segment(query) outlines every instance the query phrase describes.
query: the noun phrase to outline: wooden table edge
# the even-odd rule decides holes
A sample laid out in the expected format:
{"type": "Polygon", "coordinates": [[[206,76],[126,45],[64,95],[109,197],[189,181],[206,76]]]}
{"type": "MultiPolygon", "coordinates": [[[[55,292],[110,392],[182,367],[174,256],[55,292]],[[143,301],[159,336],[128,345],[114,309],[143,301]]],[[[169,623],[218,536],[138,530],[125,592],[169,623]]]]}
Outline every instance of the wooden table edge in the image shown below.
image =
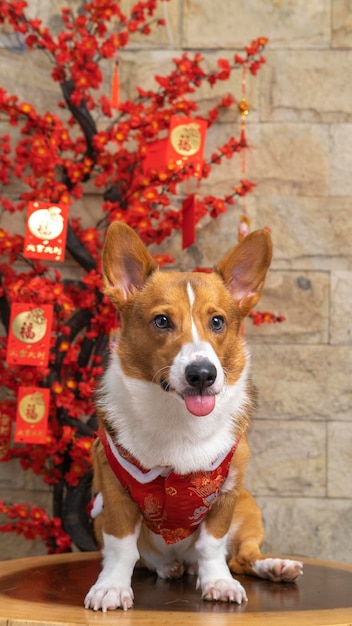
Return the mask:
{"type": "MultiPolygon", "coordinates": [[[[297,626],[352,626],[352,608],[342,608],[312,611],[300,610],[300,611],[241,613],[236,614],[223,612],[210,613],[206,612],[171,611],[150,611],[134,608],[126,612],[120,611],[114,611],[103,614],[79,607],[60,605],[60,615],[53,614],[53,606],[49,603],[42,603],[33,616],[33,602],[23,600],[20,607],[18,601],[3,594],[0,587],[0,626],[68,626],[94,625],[109,626],[116,623],[117,619],[127,626],[224,626],[235,625],[235,621],[241,626],[292,626],[293,622],[297,626]]],[[[81,553],[77,552],[24,558],[4,561],[0,561],[0,583],[2,578],[22,570],[48,565],[49,561],[54,564],[61,564],[70,561],[88,561],[101,559],[99,552],[89,552],[81,553]]],[[[352,572],[352,564],[295,556],[294,558],[310,565],[332,568],[352,572]]],[[[293,558],[288,556],[282,558],[293,558]]]]}

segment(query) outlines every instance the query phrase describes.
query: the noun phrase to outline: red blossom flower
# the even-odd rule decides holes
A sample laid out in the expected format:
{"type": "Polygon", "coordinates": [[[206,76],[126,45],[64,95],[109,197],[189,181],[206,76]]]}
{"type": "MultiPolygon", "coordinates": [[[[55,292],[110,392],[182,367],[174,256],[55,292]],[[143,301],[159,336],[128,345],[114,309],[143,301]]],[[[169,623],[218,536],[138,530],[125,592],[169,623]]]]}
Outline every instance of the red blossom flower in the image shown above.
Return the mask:
{"type": "Polygon", "coordinates": [[[61,520],[56,517],[50,519],[45,510],[28,504],[20,505],[16,504],[10,505],[6,505],[0,499],[0,513],[8,518],[12,522],[0,524],[0,532],[14,532],[18,535],[22,535],[27,539],[36,539],[38,536],[43,541],[47,548],[48,553],[57,553],[70,551],[71,545],[71,538],[63,531],[61,520]]]}
{"type": "Polygon", "coordinates": [[[251,311],[249,314],[249,318],[252,319],[254,325],[259,326],[266,322],[270,324],[275,323],[280,323],[285,321],[285,317],[281,315],[277,315],[273,313],[267,312],[251,311]]]}

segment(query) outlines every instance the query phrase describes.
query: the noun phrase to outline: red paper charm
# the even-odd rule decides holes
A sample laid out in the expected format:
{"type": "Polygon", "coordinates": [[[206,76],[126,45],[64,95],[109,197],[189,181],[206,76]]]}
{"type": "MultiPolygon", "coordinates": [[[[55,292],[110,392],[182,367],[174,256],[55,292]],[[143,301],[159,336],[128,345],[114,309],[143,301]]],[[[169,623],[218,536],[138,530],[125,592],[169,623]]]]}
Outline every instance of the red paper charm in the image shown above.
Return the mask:
{"type": "Polygon", "coordinates": [[[16,364],[42,366],[47,366],[48,362],[53,311],[53,305],[42,305],[38,306],[28,303],[13,303],[11,307],[11,314],[8,340],[6,361],[11,364],[16,364]]]}
{"type": "Polygon", "coordinates": [[[29,202],[28,207],[27,220],[23,255],[28,258],[44,259],[62,262],[64,260],[66,239],[68,211],[68,207],[64,205],[56,205],[46,202],[29,202]]]}
{"type": "Polygon", "coordinates": [[[11,443],[12,412],[9,407],[14,405],[14,403],[7,402],[3,402],[0,406],[0,462],[4,462],[9,460],[10,454],[9,454],[11,443]]]}
{"type": "Polygon", "coordinates": [[[25,443],[38,444],[45,443],[47,434],[50,394],[50,389],[34,387],[19,387],[18,396],[18,401],[16,419],[16,426],[14,440],[17,443],[25,443]]]}
{"type": "Polygon", "coordinates": [[[192,194],[182,201],[182,248],[184,249],[192,245],[195,241],[195,223],[196,195],[192,194]]]}
{"type": "Polygon", "coordinates": [[[167,149],[167,162],[170,166],[172,164],[180,168],[186,163],[194,165],[194,176],[200,178],[203,160],[203,156],[207,124],[206,120],[187,118],[177,115],[171,117],[169,137],[167,149]]]}

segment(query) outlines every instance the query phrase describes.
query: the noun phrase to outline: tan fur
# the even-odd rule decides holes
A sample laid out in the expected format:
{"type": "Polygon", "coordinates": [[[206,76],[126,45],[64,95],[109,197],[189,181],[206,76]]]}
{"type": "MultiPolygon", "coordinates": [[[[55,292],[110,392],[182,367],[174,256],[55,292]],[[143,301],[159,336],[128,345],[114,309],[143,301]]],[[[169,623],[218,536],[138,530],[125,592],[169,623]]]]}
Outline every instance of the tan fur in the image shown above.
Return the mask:
{"type": "Polygon", "coordinates": [[[128,535],[133,531],[141,516],[138,508],[118,482],[108,463],[103,447],[99,439],[94,442],[93,452],[94,466],[94,474],[93,489],[94,493],[102,492],[104,499],[104,512],[95,519],[95,532],[98,540],[101,545],[103,544],[102,535],[102,531],[121,538],[128,535]]]}

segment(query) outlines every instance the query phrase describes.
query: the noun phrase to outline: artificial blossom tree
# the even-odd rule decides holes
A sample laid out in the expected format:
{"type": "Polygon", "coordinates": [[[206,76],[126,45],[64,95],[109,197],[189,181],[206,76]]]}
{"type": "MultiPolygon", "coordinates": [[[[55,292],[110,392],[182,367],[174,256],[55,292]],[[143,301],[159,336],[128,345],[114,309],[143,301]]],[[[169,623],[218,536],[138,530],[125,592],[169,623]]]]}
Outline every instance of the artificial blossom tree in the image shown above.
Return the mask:
{"type": "MultiPolygon", "coordinates": [[[[62,10],[62,29],[55,37],[40,20],[27,18],[27,2],[19,1],[0,1],[0,22],[19,35],[29,54],[33,50],[41,50],[52,62],[51,80],[59,84],[61,96],[56,109],[39,114],[33,105],[0,87],[0,118],[18,129],[16,134],[7,133],[0,136],[0,209],[3,215],[25,212],[32,206],[57,207],[68,214],[65,248],[82,272],[82,278],[63,279],[58,264],[39,257],[45,245],[35,248],[38,254],[30,255],[30,244],[26,254],[24,233],[9,232],[0,227],[0,315],[5,333],[0,339],[0,372],[2,391],[0,406],[0,455],[3,462],[18,458],[22,467],[39,475],[53,489],[53,518],[40,508],[25,504],[1,503],[0,510],[7,518],[0,530],[21,533],[28,538],[41,537],[49,551],[70,550],[71,540],[81,549],[93,549],[95,545],[89,522],[89,492],[91,477],[91,447],[95,431],[94,392],[108,354],[111,335],[117,324],[115,312],[101,290],[100,254],[107,225],[114,220],[122,220],[134,228],[146,244],[160,244],[178,230],[185,232],[185,212],[176,207],[182,183],[191,177],[206,178],[213,169],[248,147],[243,122],[248,110],[246,99],[227,94],[206,115],[198,116],[195,95],[204,81],[211,85],[229,79],[233,71],[257,73],[264,61],[262,52],[267,40],[260,37],[231,59],[220,58],[215,69],[206,72],[202,55],[184,53],[174,60],[170,74],[155,77],[155,90],[138,87],[131,100],[118,99],[118,59],[133,33],[149,34],[152,28],[163,26],[164,20],[158,17],[158,4],[167,0],[148,0],[137,2],[124,13],[118,0],[95,0],[85,2],[77,14],[68,6],[62,10]],[[8,359],[11,312],[18,305],[36,307],[35,312],[51,305],[53,314],[49,331],[49,354],[47,363],[22,363],[8,359]],[[215,123],[221,110],[237,106],[240,121],[238,138],[231,137],[206,160],[186,158],[192,135],[182,135],[183,120],[191,127],[194,119],[208,127],[215,123]],[[48,426],[41,443],[11,441],[11,430],[18,414],[18,390],[22,385],[48,392],[48,426]],[[80,220],[70,217],[69,209],[84,194],[88,181],[101,196],[101,216],[95,228],[86,228],[80,220]],[[172,159],[168,151],[171,122],[180,123],[184,151],[179,159],[172,159]],[[114,67],[112,93],[102,93],[104,61],[109,60],[114,67]],[[15,182],[18,190],[17,196],[12,195],[15,182]]],[[[206,216],[215,218],[254,187],[252,182],[242,178],[222,196],[202,196],[200,184],[198,197],[192,206],[193,226],[206,216]]],[[[254,313],[254,323],[276,320],[275,315],[254,313]]],[[[22,322],[19,339],[30,338],[33,327],[22,322]]],[[[160,253],[157,258],[161,266],[174,260],[160,253]]]]}

